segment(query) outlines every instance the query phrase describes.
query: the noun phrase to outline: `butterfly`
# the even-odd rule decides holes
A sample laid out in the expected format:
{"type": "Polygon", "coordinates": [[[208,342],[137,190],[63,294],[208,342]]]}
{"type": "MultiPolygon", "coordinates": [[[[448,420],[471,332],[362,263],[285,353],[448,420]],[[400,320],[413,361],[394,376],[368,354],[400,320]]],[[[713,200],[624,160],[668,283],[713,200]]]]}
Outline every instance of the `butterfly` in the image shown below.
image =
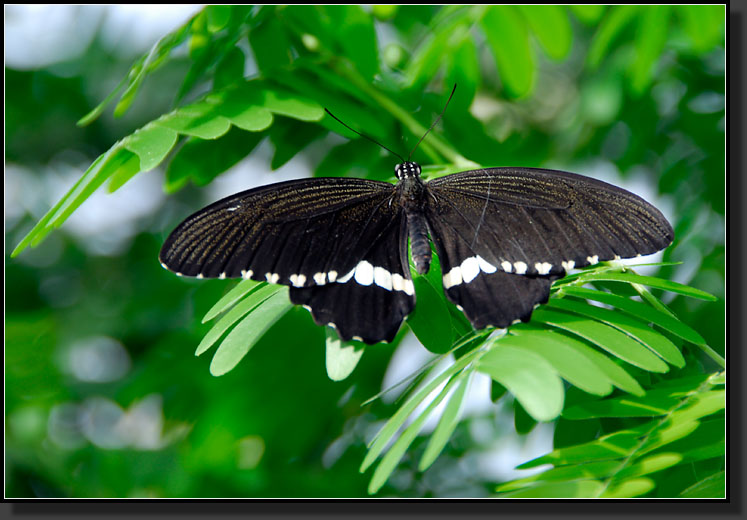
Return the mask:
{"type": "Polygon", "coordinates": [[[419,164],[403,159],[394,167],[397,184],[356,178],[315,178],[276,183],[235,194],[207,206],[184,220],[167,238],[158,256],[163,267],[183,276],[202,278],[244,278],[289,286],[290,302],[307,307],[318,325],[331,325],[343,340],[358,340],[369,344],[393,340],[406,316],[414,309],[416,297],[408,260],[408,239],[416,272],[422,275],[430,270],[432,243],[441,263],[445,296],[459,308],[475,328],[506,327],[518,321],[528,321],[536,305],[547,302],[552,282],[571,270],[602,261],[651,254],[670,245],[675,234],[662,213],[640,197],[611,184],[572,173],[538,168],[510,167],[476,169],[423,181],[419,164]]]}

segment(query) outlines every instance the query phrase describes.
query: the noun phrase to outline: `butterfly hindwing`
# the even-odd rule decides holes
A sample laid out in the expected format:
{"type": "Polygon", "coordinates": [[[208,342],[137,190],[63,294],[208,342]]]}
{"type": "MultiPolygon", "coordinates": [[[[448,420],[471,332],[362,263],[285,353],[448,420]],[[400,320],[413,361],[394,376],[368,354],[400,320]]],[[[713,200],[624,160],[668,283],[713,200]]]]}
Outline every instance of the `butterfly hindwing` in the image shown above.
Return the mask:
{"type": "Polygon", "coordinates": [[[291,302],[309,307],[316,324],[334,326],[342,340],[356,339],[369,343],[393,340],[403,320],[413,310],[415,303],[414,288],[407,261],[407,234],[403,215],[401,211],[395,217],[380,238],[374,242],[353,270],[338,278],[336,283],[300,288],[290,287],[291,302]]]}
{"type": "Polygon", "coordinates": [[[443,274],[443,286],[448,299],[458,306],[476,329],[481,329],[487,326],[506,327],[516,320],[528,320],[536,304],[547,302],[551,283],[558,276],[521,276],[504,272],[475,252],[449,221],[459,217],[456,212],[441,214],[439,218],[430,218],[428,222],[434,245],[440,261],[443,274]]]}

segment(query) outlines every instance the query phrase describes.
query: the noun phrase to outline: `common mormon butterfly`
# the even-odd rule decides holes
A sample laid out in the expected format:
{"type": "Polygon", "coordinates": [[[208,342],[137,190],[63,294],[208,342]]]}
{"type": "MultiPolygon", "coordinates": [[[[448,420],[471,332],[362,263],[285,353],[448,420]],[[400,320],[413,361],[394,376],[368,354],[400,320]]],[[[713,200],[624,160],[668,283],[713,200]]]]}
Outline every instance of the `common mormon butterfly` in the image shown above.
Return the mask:
{"type": "Polygon", "coordinates": [[[431,260],[430,238],[440,259],[445,293],[478,330],[487,326],[506,327],[518,320],[528,321],[535,306],[548,300],[551,283],[569,270],[607,260],[651,254],[668,246],[673,240],[672,226],[656,208],[632,193],[609,184],[572,173],[545,169],[516,167],[487,168],[462,172],[423,182],[419,164],[402,159],[394,168],[398,184],[354,178],[314,178],[271,184],[235,194],[211,204],[183,221],[168,237],[159,253],[162,266],[180,275],[201,278],[245,278],[290,286],[290,302],[309,308],[316,324],[333,326],[343,340],[357,339],[370,344],[393,339],[416,300],[408,259],[408,237],[417,273],[428,272],[431,260]]]}

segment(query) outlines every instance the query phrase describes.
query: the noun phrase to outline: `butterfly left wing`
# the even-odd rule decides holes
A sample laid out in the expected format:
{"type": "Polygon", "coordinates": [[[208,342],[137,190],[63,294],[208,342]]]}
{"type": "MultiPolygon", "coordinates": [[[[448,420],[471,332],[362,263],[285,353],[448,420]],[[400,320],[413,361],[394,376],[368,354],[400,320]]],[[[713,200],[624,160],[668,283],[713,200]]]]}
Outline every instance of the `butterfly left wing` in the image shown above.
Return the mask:
{"type": "Polygon", "coordinates": [[[167,238],[159,255],[162,265],[180,275],[207,278],[242,277],[290,286],[291,302],[309,306],[316,323],[334,324],[344,340],[358,337],[369,343],[393,339],[404,317],[414,306],[414,293],[406,258],[406,235],[402,231],[402,210],[393,184],[353,178],[325,178],[284,182],[249,190],[223,199],[201,210],[184,220],[167,238]]]}

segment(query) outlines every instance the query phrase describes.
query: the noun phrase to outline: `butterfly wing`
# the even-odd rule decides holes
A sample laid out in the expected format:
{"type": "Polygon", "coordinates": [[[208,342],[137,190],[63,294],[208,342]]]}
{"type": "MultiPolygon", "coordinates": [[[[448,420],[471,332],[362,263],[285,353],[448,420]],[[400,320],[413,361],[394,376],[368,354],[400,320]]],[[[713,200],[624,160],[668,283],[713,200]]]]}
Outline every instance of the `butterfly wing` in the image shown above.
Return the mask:
{"type": "Polygon", "coordinates": [[[566,172],[527,168],[493,168],[465,172],[435,179],[427,183],[428,197],[426,216],[434,243],[442,263],[445,290],[450,299],[460,306],[476,327],[488,324],[503,327],[518,319],[528,319],[533,307],[547,299],[551,281],[563,275],[569,269],[619,257],[625,258],[657,252],[672,243],[672,227],[658,210],[636,195],[606,183],[566,172]]]}
{"type": "Polygon", "coordinates": [[[316,287],[290,288],[290,298],[293,303],[308,306],[316,323],[320,325],[332,325],[343,340],[355,339],[371,344],[381,341],[392,341],[406,316],[411,312],[415,304],[414,288],[407,260],[407,235],[403,213],[399,212],[354,268],[334,283],[316,287]]]}
{"type": "Polygon", "coordinates": [[[392,339],[403,318],[414,306],[414,295],[401,242],[402,211],[393,184],[353,178],[328,178],[284,182],[249,190],[223,199],[199,211],[182,222],[165,241],[159,257],[163,266],[181,275],[205,278],[243,277],[291,286],[291,301],[309,306],[317,323],[336,325],[343,340],[358,336],[372,343],[384,339],[392,339]],[[386,316],[387,307],[394,309],[390,316],[386,316]],[[385,320],[380,324],[371,324],[376,320],[385,320]]]}

